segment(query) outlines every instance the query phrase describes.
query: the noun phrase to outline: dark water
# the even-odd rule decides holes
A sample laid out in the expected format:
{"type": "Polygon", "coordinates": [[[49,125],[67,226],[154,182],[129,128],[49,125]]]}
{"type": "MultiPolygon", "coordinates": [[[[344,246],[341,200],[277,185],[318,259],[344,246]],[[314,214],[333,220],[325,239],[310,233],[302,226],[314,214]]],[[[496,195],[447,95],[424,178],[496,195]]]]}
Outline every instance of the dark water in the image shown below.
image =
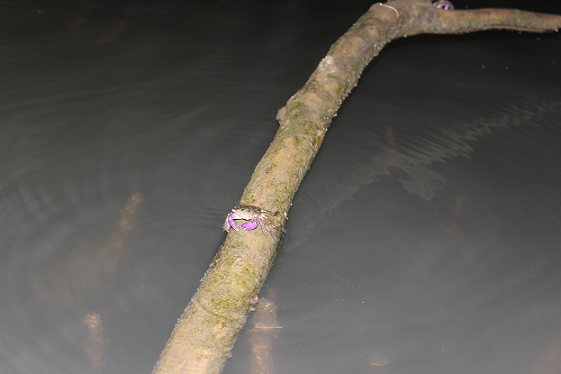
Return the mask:
{"type": "MultiPolygon", "coordinates": [[[[224,236],[220,227],[276,131],[275,113],[304,82],[333,42],[370,6],[370,2],[207,2],[87,1],[71,2],[0,1],[0,301],[0,373],[149,373],[224,236]]],[[[277,373],[560,373],[561,361],[561,218],[561,87],[561,40],[558,34],[545,35],[492,32],[460,36],[419,36],[392,42],[368,68],[355,91],[344,104],[293,204],[286,238],[262,294],[274,293],[278,330],[267,352],[277,373]]],[[[252,373],[251,322],[238,340],[224,373],[252,373]]],[[[557,2],[516,3],[524,9],[561,13],[557,2]]]]}

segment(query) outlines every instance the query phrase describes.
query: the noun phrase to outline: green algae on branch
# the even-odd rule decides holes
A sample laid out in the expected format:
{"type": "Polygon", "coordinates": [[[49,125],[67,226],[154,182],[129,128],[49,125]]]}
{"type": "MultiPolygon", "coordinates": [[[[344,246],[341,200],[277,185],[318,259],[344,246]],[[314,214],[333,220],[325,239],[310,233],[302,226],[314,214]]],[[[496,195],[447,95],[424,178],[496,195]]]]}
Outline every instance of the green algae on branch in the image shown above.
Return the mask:
{"type": "MultiPolygon", "coordinates": [[[[561,16],[502,9],[456,10],[437,9],[430,0],[393,0],[383,4],[374,4],[331,48],[302,89],[297,92],[277,114],[280,127],[273,141],[256,168],[239,202],[273,212],[278,210],[282,213],[273,217],[275,226],[283,227],[294,195],[309,168],[340,105],[356,85],[363,70],[385,45],[394,39],[424,33],[450,34],[499,29],[539,32],[557,31],[561,24],[561,16]]],[[[154,370],[153,374],[217,374],[221,372],[238,334],[242,327],[273,262],[280,239],[264,234],[261,230],[243,231],[231,230],[204,276],[200,287],[177,324],[154,370]]]]}

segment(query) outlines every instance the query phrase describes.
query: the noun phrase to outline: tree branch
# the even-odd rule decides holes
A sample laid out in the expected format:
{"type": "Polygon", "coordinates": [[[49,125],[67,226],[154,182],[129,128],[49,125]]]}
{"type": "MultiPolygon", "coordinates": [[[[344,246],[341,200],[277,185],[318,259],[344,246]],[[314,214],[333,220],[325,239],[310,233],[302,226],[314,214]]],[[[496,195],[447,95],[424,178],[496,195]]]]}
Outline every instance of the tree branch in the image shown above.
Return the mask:
{"type": "MultiPolygon", "coordinates": [[[[375,4],[334,44],[301,90],[296,93],[278,113],[279,129],[273,141],[256,168],[241,198],[241,203],[259,207],[273,212],[279,210],[282,214],[270,217],[276,226],[283,227],[294,196],[321,145],[327,131],[342,102],[356,85],[363,70],[385,45],[394,39],[424,33],[449,34],[498,29],[539,32],[556,31],[561,25],[561,16],[502,9],[456,10],[436,9],[430,0],[396,0],[375,4]]],[[[220,373],[241,328],[251,307],[257,300],[256,296],[272,264],[278,244],[278,239],[259,230],[231,230],[202,280],[202,284],[177,324],[153,372],[157,374],[187,373],[210,374],[220,373]]]]}

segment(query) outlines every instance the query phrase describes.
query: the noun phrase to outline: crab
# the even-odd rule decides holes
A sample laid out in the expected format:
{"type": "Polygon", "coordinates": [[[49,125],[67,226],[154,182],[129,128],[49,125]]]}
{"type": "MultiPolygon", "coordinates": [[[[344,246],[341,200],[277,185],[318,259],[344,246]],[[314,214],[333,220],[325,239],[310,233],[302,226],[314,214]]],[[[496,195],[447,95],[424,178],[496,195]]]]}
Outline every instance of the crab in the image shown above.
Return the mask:
{"type": "Polygon", "coordinates": [[[438,0],[433,3],[433,6],[438,9],[450,10],[454,10],[454,6],[453,5],[450,1],[446,0],[438,0]]]}
{"type": "Polygon", "coordinates": [[[238,203],[226,217],[223,227],[227,233],[231,227],[232,228],[239,232],[239,229],[233,221],[239,219],[247,221],[240,226],[245,230],[254,230],[260,225],[265,236],[269,233],[276,238],[276,236],[272,231],[271,227],[281,232],[287,232],[283,228],[276,226],[271,219],[270,216],[275,216],[279,214],[279,211],[273,212],[250,205],[245,205],[238,203]]]}

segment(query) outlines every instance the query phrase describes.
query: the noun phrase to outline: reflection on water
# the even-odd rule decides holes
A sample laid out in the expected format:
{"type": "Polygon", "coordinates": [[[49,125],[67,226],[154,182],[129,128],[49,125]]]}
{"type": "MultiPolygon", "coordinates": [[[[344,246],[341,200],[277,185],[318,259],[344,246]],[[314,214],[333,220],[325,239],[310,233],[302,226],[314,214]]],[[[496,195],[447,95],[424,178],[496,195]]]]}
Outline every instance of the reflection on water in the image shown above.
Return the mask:
{"type": "Polygon", "coordinates": [[[47,283],[47,287],[56,292],[46,292],[51,299],[54,295],[78,295],[90,291],[92,287],[96,287],[102,279],[110,278],[118,271],[120,262],[124,255],[127,237],[134,228],[133,222],[139,211],[143,198],[142,194],[138,193],[132,196],[123,210],[115,231],[108,241],[109,243],[95,250],[86,252],[71,252],[67,254],[70,258],[60,259],[61,263],[54,264],[52,270],[46,272],[45,278],[47,283]]]}
{"type": "Polygon", "coordinates": [[[262,296],[255,306],[255,310],[251,318],[251,322],[254,327],[248,331],[250,335],[249,341],[251,345],[252,353],[251,370],[251,374],[275,374],[273,359],[274,358],[273,351],[272,340],[278,336],[279,331],[282,327],[278,326],[276,310],[278,308],[274,305],[275,291],[272,289],[268,289],[268,299],[262,296]]]}
{"type": "Polygon", "coordinates": [[[386,374],[387,370],[388,360],[383,357],[378,355],[373,355],[375,356],[370,357],[370,361],[371,369],[370,374],[386,374]]]}
{"type": "Polygon", "coordinates": [[[88,335],[85,349],[86,351],[90,366],[90,372],[93,374],[99,374],[102,372],[103,362],[103,356],[106,349],[106,340],[103,336],[103,328],[100,316],[96,313],[92,313],[87,315],[84,322],[88,329],[88,335]]]}
{"type": "Polygon", "coordinates": [[[469,157],[476,142],[492,134],[494,129],[516,127],[528,122],[539,122],[540,117],[559,111],[561,104],[559,100],[543,100],[524,97],[518,103],[499,110],[491,117],[466,122],[459,118],[438,128],[437,132],[428,132],[420,136],[410,136],[406,134],[400,138],[396,138],[394,130],[391,126],[386,127],[385,144],[378,143],[364,161],[354,167],[350,163],[345,169],[339,170],[341,177],[318,192],[323,197],[319,209],[293,232],[289,245],[283,250],[288,251],[305,242],[311,234],[317,220],[350,199],[363,187],[379,180],[381,176],[394,174],[405,190],[425,200],[431,200],[438,196],[437,192],[446,186],[447,182],[445,176],[426,166],[435,163],[443,163],[460,156],[469,157]]]}

